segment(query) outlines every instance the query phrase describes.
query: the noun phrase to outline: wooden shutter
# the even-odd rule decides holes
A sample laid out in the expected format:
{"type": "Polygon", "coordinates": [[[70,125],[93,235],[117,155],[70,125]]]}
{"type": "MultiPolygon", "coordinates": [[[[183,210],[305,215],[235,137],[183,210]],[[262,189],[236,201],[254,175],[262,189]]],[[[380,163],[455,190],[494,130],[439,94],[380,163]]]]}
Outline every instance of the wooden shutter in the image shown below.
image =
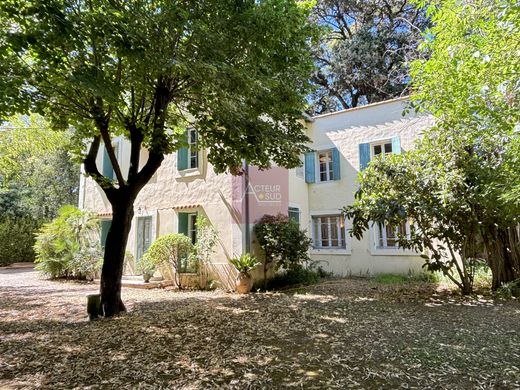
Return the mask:
{"type": "Polygon", "coordinates": [[[400,136],[396,136],[394,138],[393,136],[391,140],[392,144],[392,153],[395,154],[401,154],[400,136]]]}
{"type": "Polygon", "coordinates": [[[332,151],[332,164],[333,176],[332,180],[339,180],[341,179],[340,170],[340,154],[337,148],[333,148],[332,151]]]}
{"type": "Polygon", "coordinates": [[[370,161],[370,144],[368,143],[361,143],[363,144],[359,144],[359,151],[360,167],[360,171],[364,170],[368,165],[370,161]]]}
{"type": "Polygon", "coordinates": [[[184,135],[184,140],[185,146],[182,147],[178,149],[177,154],[177,167],[178,171],[184,170],[188,169],[189,165],[189,150],[188,145],[187,147],[189,133],[188,130],[185,130],[184,135]]]}
{"type": "Polygon", "coordinates": [[[305,181],[308,183],[315,183],[315,153],[313,152],[309,152],[305,154],[305,181]]]}
{"type": "Polygon", "coordinates": [[[178,233],[185,234],[183,235],[189,236],[188,227],[188,223],[189,213],[178,213],[178,233]]]}
{"type": "Polygon", "coordinates": [[[104,151],[103,156],[103,172],[102,170],[103,176],[104,176],[111,180],[113,179],[113,167],[108,154],[106,147],[104,147],[103,150],[104,151]]]}
{"type": "Polygon", "coordinates": [[[103,248],[105,248],[107,238],[112,222],[111,220],[102,220],[101,223],[100,241],[102,249],[103,248]]]}

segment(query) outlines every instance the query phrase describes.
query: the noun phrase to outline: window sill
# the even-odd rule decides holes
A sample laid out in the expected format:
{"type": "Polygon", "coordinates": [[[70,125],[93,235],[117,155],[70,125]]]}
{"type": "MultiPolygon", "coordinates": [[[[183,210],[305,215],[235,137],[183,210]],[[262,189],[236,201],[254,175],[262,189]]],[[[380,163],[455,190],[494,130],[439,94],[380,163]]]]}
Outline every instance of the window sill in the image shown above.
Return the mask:
{"type": "Polygon", "coordinates": [[[411,250],[407,250],[398,248],[373,248],[371,251],[371,255],[376,256],[414,256],[419,257],[420,253],[411,250]]]}
{"type": "Polygon", "coordinates": [[[346,248],[313,248],[309,251],[311,255],[349,255],[351,254],[351,250],[346,248]]]}
{"type": "Polygon", "coordinates": [[[341,179],[339,179],[337,180],[319,181],[317,181],[313,183],[309,183],[309,184],[322,185],[329,185],[336,184],[341,182],[341,179]]]}
{"type": "Polygon", "coordinates": [[[178,171],[178,175],[177,178],[192,177],[201,176],[202,174],[202,170],[201,172],[200,168],[188,168],[190,169],[186,169],[178,171]]]}

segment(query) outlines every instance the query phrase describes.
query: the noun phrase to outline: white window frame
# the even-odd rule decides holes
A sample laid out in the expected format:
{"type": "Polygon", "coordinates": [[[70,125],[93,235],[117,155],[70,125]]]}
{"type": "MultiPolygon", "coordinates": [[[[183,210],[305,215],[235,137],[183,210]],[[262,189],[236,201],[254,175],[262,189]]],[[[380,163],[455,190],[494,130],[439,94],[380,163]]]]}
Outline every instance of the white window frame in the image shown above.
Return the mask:
{"type": "Polygon", "coordinates": [[[385,155],[392,154],[395,152],[393,150],[392,139],[383,139],[385,140],[381,140],[375,141],[370,143],[370,153],[371,161],[378,156],[382,156],[383,160],[385,157],[385,155]],[[376,146],[381,146],[381,153],[377,155],[376,155],[374,150],[376,146]],[[390,144],[392,151],[390,152],[386,152],[385,150],[385,146],[386,144],[390,144]]]}
{"type": "Polygon", "coordinates": [[[295,205],[289,204],[288,207],[288,215],[290,219],[289,211],[296,212],[298,213],[298,225],[301,225],[301,211],[300,207],[295,205]]]}
{"type": "Polygon", "coordinates": [[[198,214],[197,212],[191,212],[193,213],[188,213],[188,233],[189,237],[193,244],[195,244],[197,240],[197,234],[196,236],[197,230],[196,225],[196,221],[198,214]]]}
{"type": "Polygon", "coordinates": [[[333,165],[334,163],[333,158],[332,147],[327,149],[323,149],[315,152],[315,169],[316,183],[328,183],[334,181],[333,176],[333,165]],[[320,154],[330,154],[330,163],[326,167],[325,174],[326,172],[326,179],[324,180],[321,179],[320,155],[320,154]]]}
{"type": "Polygon", "coordinates": [[[197,147],[198,143],[198,133],[197,129],[193,128],[189,128],[188,131],[188,169],[198,169],[200,162],[200,155],[199,151],[197,147]],[[196,134],[195,135],[195,140],[193,143],[192,137],[192,133],[196,134]],[[191,165],[195,158],[195,166],[191,165]]]}
{"type": "Polygon", "coordinates": [[[310,226],[311,237],[313,241],[313,247],[311,249],[311,254],[342,255],[350,255],[352,250],[351,245],[351,240],[348,231],[350,224],[349,220],[343,217],[337,208],[336,210],[331,210],[311,211],[310,226]],[[344,243],[344,247],[322,247],[314,246],[314,243],[317,239],[317,235],[315,229],[315,218],[328,217],[326,216],[343,218],[344,243]]]}
{"type": "MultiPolygon", "coordinates": [[[[371,254],[375,255],[412,256],[418,256],[421,254],[411,249],[405,249],[398,246],[391,247],[387,246],[381,246],[379,245],[381,237],[380,236],[380,231],[383,236],[383,243],[386,239],[386,229],[380,229],[378,222],[373,222],[370,227],[370,238],[371,254]]],[[[411,231],[411,227],[410,222],[406,222],[405,229],[407,238],[410,238],[411,231]]]]}

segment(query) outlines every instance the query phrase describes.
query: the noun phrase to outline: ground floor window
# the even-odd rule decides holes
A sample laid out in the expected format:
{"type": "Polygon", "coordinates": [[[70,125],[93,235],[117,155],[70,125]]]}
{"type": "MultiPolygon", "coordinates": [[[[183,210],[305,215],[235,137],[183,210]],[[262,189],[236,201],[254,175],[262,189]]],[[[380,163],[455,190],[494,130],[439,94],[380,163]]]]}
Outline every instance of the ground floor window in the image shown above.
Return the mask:
{"type": "MultiPolygon", "coordinates": [[[[197,227],[196,223],[198,214],[195,211],[190,213],[178,213],[178,232],[188,236],[194,245],[197,241],[197,227]]],[[[188,258],[179,259],[178,270],[181,273],[187,273],[196,272],[196,268],[194,263],[188,258]]]]}
{"type": "Polygon", "coordinates": [[[300,224],[300,209],[296,207],[289,207],[288,209],[288,213],[289,219],[291,219],[300,224]]]}
{"type": "Polygon", "coordinates": [[[146,217],[141,217],[137,218],[137,242],[136,261],[139,261],[142,257],[151,244],[152,240],[152,219],[151,215],[146,217]]]}
{"type": "Polygon", "coordinates": [[[344,218],[340,215],[328,215],[326,216],[316,216],[312,218],[313,222],[313,242],[314,248],[346,248],[344,218]]]}
{"type": "Polygon", "coordinates": [[[400,236],[403,237],[410,238],[410,225],[408,222],[397,225],[378,223],[376,227],[376,247],[379,249],[388,249],[399,248],[398,240],[400,236]]]}

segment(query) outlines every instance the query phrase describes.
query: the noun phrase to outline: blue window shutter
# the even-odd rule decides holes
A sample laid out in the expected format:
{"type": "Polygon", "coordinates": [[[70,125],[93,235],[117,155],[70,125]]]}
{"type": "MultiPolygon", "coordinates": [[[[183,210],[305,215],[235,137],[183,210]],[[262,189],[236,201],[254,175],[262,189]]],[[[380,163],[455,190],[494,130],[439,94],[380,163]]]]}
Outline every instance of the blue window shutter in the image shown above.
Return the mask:
{"type": "Polygon", "coordinates": [[[178,233],[184,234],[184,235],[188,236],[188,222],[189,214],[187,213],[178,213],[178,233]]]}
{"type": "Polygon", "coordinates": [[[315,183],[315,153],[313,152],[309,152],[305,154],[305,181],[308,183],[315,183]]]}
{"type": "MultiPolygon", "coordinates": [[[[188,153],[189,149],[185,146],[182,147],[177,150],[177,167],[178,171],[184,170],[188,169],[189,158],[188,153]]],[[[187,143],[188,141],[188,131],[186,130],[184,134],[184,142],[187,143]]]]}
{"type": "Polygon", "coordinates": [[[104,248],[106,244],[108,233],[110,229],[112,222],[112,220],[102,220],[101,223],[101,228],[100,239],[101,247],[104,248]]]}
{"type": "Polygon", "coordinates": [[[111,180],[113,179],[113,167],[108,154],[106,147],[104,147],[103,150],[104,151],[103,156],[103,172],[102,170],[103,176],[104,176],[111,180]]]}
{"type": "Polygon", "coordinates": [[[341,179],[340,170],[340,154],[338,149],[333,147],[332,152],[332,162],[333,168],[332,166],[333,172],[333,180],[339,180],[341,179]]]}
{"type": "Polygon", "coordinates": [[[400,136],[396,136],[394,138],[393,136],[391,140],[392,144],[392,153],[395,154],[401,154],[400,136]]]}
{"type": "Polygon", "coordinates": [[[368,143],[362,143],[364,144],[359,144],[359,151],[360,167],[360,171],[364,170],[368,165],[370,161],[370,144],[368,143]]]}

